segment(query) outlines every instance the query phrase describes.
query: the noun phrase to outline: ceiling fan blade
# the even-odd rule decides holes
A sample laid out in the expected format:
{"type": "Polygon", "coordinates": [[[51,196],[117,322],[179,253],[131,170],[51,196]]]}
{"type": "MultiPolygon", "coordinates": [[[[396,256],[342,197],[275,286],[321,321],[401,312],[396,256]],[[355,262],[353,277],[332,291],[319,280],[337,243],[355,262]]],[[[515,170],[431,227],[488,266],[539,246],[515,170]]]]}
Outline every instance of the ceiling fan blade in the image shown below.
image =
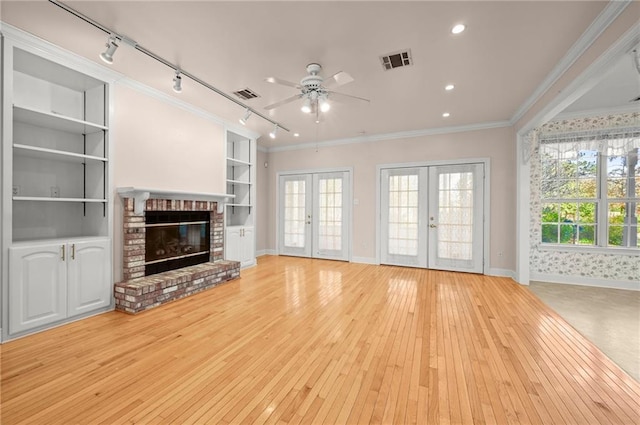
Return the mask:
{"type": "Polygon", "coordinates": [[[344,85],[354,81],[353,77],[349,74],[345,72],[341,71],[324,80],[325,84],[326,82],[325,87],[336,87],[344,85]]]}
{"type": "Polygon", "coordinates": [[[298,84],[285,80],[275,77],[269,77],[265,79],[265,81],[270,83],[283,85],[286,86],[293,87],[299,89],[303,88],[298,84]]]}
{"type": "Polygon", "coordinates": [[[349,100],[347,101],[354,100],[368,102],[371,100],[367,99],[342,93],[331,91],[326,91],[329,95],[329,99],[334,99],[339,101],[342,100],[349,100]]]}
{"type": "Polygon", "coordinates": [[[275,103],[268,105],[263,108],[266,110],[270,110],[294,101],[298,99],[303,95],[301,94],[297,94],[295,95],[275,103]]]}

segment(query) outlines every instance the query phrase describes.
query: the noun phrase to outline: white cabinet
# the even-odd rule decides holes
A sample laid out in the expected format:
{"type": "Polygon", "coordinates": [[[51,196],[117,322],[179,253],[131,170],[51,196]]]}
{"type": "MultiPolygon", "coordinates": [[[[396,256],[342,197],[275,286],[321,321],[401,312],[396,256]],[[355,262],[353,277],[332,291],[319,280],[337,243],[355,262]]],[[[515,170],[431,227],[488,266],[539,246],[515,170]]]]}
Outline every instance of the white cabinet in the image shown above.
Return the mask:
{"type": "Polygon", "coordinates": [[[9,333],[14,334],[61,321],[65,319],[103,307],[109,306],[111,302],[110,267],[110,239],[98,239],[94,240],[63,241],[39,245],[17,245],[9,248],[9,296],[10,300],[9,319],[9,333]]]}
{"type": "Polygon", "coordinates": [[[255,223],[255,212],[256,186],[255,182],[256,170],[256,147],[255,140],[232,132],[227,132],[227,193],[235,195],[233,201],[225,206],[225,259],[241,261],[241,267],[248,267],[256,264],[256,247],[254,227],[255,223]]]}
{"type": "Polygon", "coordinates": [[[241,267],[248,267],[256,264],[255,243],[254,227],[244,226],[228,226],[225,231],[225,258],[229,260],[239,261],[241,263],[241,267]]]}
{"type": "Polygon", "coordinates": [[[93,64],[13,29],[3,32],[2,67],[2,124],[1,128],[2,218],[1,226],[2,292],[9,295],[2,298],[2,340],[8,339],[80,316],[107,310],[112,307],[112,284],[111,237],[113,230],[112,217],[110,163],[110,124],[113,75],[93,64]]]}
{"type": "Polygon", "coordinates": [[[110,305],[112,292],[110,264],[110,239],[74,242],[67,248],[70,255],[67,264],[67,272],[68,316],[70,317],[93,311],[110,305]]]}

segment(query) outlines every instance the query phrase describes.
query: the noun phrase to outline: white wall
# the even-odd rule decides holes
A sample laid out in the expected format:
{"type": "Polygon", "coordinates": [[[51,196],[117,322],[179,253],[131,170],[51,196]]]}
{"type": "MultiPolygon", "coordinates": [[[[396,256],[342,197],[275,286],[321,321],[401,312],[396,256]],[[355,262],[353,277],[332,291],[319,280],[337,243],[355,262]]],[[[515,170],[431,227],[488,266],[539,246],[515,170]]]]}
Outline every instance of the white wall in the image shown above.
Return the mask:
{"type": "Polygon", "coordinates": [[[257,151],[256,180],[257,203],[256,212],[256,250],[259,255],[269,249],[268,238],[269,228],[276,225],[269,222],[269,214],[271,206],[270,204],[269,189],[270,182],[269,177],[269,168],[268,157],[267,152],[257,151]],[[267,167],[264,166],[267,162],[267,167]]]}
{"type": "MultiPolygon", "coordinates": [[[[293,150],[268,153],[268,175],[270,204],[268,214],[267,249],[276,249],[276,180],[278,172],[336,167],[353,167],[353,197],[359,201],[353,208],[353,258],[375,261],[376,205],[376,165],[381,164],[444,160],[455,160],[467,158],[489,158],[491,171],[491,197],[490,201],[491,217],[491,240],[490,267],[515,271],[515,198],[516,194],[515,175],[515,136],[511,128],[492,129],[385,141],[293,150]]],[[[258,223],[265,222],[260,210],[258,223]]]]}
{"type": "Polygon", "coordinates": [[[114,118],[114,126],[111,137],[112,143],[112,150],[114,194],[114,236],[113,240],[114,254],[114,281],[119,282],[122,277],[122,202],[116,192],[116,188],[131,186],[169,190],[216,193],[226,193],[225,179],[224,128],[218,123],[194,114],[177,106],[149,96],[134,89],[120,84],[116,84],[113,102],[114,118]]]}

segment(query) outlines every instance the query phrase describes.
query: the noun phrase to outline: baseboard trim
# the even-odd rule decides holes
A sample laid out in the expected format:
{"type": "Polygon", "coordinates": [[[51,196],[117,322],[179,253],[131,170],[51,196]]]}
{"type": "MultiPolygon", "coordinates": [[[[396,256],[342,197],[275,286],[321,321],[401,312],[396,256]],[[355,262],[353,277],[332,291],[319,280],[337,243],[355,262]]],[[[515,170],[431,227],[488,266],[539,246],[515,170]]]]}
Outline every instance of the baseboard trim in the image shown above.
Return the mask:
{"type": "Polygon", "coordinates": [[[265,250],[260,250],[256,251],[256,257],[258,257],[266,255],[278,255],[277,251],[273,249],[263,249],[265,250]]]}
{"type": "Polygon", "coordinates": [[[356,263],[377,265],[376,258],[370,257],[354,257],[356,256],[352,257],[351,262],[356,263]]]}
{"type": "Polygon", "coordinates": [[[640,282],[628,281],[610,280],[598,278],[587,277],[568,275],[557,275],[538,273],[531,273],[530,277],[530,281],[537,281],[573,285],[598,287],[629,290],[640,291],[640,282]]]}
{"type": "Polygon", "coordinates": [[[512,279],[515,280],[515,272],[511,270],[507,269],[495,268],[488,268],[485,274],[489,276],[503,277],[507,277],[512,279]]]}

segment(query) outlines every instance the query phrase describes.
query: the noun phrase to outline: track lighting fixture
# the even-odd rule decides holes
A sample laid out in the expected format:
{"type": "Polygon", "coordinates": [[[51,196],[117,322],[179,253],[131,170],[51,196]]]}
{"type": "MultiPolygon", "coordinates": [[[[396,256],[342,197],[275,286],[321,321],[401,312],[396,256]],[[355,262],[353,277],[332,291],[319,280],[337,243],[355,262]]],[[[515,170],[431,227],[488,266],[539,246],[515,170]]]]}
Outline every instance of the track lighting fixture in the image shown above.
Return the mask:
{"type": "Polygon", "coordinates": [[[113,63],[113,56],[118,47],[119,47],[117,43],[117,39],[115,36],[111,35],[108,40],[106,44],[107,50],[104,52],[100,54],[100,58],[106,63],[111,64],[113,63]]]}
{"type": "Polygon", "coordinates": [[[182,90],[181,82],[182,82],[181,72],[178,70],[176,70],[176,74],[174,78],[173,79],[173,91],[179,94],[182,90]]]}
{"type": "Polygon", "coordinates": [[[252,113],[250,109],[248,108],[247,108],[243,117],[239,119],[239,121],[242,125],[246,125],[247,120],[248,120],[252,113]]]}
{"type": "Polygon", "coordinates": [[[311,106],[311,101],[310,97],[306,97],[304,100],[303,106],[301,107],[301,111],[304,113],[309,113],[312,111],[311,106]]]}
{"type": "MultiPolygon", "coordinates": [[[[48,2],[58,7],[90,25],[108,35],[107,49],[99,55],[102,60],[109,64],[113,64],[113,56],[120,45],[126,45],[176,72],[173,82],[173,90],[180,93],[182,76],[186,77],[191,81],[244,108],[248,108],[245,104],[205,81],[193,74],[181,69],[175,64],[140,45],[136,41],[131,39],[120,33],[116,33],[113,29],[106,26],[86,15],[57,0],[48,0],[48,2]]],[[[275,125],[281,128],[285,131],[289,131],[288,128],[278,123],[271,118],[252,109],[251,113],[266,121],[275,125]]]]}
{"type": "Polygon", "coordinates": [[[269,134],[270,138],[275,139],[277,134],[278,129],[278,125],[276,124],[275,123],[274,128],[269,134]]]}

